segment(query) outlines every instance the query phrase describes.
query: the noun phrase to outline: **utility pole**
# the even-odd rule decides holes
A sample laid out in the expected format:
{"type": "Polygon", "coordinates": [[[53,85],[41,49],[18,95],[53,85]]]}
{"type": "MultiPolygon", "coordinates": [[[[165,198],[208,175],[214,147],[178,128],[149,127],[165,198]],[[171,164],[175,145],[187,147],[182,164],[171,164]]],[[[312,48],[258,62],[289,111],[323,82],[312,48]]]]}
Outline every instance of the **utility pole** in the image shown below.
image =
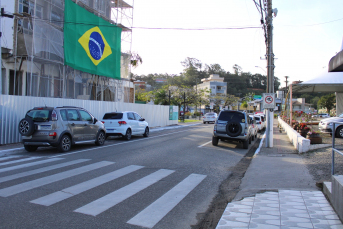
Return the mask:
{"type": "MultiPolygon", "coordinates": [[[[273,26],[272,22],[273,16],[273,11],[276,15],[277,9],[273,10],[272,7],[272,0],[264,0],[267,1],[267,12],[268,12],[266,16],[267,30],[267,70],[268,68],[267,77],[267,93],[274,93],[274,64],[273,43],[273,26]]],[[[273,125],[274,115],[273,113],[274,109],[267,109],[267,118],[266,139],[266,147],[268,148],[272,148],[273,146],[273,125]]]]}

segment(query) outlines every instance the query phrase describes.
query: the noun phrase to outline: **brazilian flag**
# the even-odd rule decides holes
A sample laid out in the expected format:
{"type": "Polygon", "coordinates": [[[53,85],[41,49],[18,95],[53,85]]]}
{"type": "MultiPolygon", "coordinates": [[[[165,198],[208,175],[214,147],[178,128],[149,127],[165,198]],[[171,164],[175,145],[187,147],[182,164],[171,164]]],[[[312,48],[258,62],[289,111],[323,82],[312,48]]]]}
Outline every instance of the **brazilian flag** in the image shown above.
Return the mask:
{"type": "Polygon", "coordinates": [[[94,74],[113,78],[120,79],[121,38],[121,28],[120,28],[89,12],[85,9],[79,6],[70,0],[65,0],[64,23],[64,64],[70,66],[75,69],[94,74]]]}

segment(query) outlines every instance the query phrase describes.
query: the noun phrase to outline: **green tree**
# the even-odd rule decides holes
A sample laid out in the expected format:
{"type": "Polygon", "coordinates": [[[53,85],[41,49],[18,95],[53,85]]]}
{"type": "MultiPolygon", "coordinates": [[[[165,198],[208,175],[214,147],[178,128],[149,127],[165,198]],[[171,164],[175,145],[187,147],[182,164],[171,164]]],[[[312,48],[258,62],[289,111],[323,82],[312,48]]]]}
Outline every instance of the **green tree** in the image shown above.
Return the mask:
{"type": "Polygon", "coordinates": [[[335,94],[328,94],[330,95],[326,95],[320,98],[318,102],[318,109],[319,107],[322,108],[326,108],[329,114],[332,108],[334,108],[334,105],[336,101],[336,97],[335,94]]]}
{"type": "Polygon", "coordinates": [[[248,103],[247,101],[243,101],[242,103],[242,107],[246,109],[247,111],[248,103]]]}
{"type": "Polygon", "coordinates": [[[310,102],[313,106],[314,109],[318,109],[317,108],[318,101],[321,99],[317,96],[313,98],[310,100],[310,102]]]}

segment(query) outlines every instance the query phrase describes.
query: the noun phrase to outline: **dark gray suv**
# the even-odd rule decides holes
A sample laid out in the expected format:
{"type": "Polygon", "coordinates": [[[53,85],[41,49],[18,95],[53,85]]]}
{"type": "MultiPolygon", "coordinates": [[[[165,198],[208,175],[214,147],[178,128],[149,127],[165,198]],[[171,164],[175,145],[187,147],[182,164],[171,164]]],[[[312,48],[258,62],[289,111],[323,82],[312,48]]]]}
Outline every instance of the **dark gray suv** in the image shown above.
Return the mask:
{"type": "Polygon", "coordinates": [[[104,124],[99,121],[86,110],[79,107],[64,106],[62,107],[36,107],[28,111],[23,119],[20,121],[18,126],[19,132],[22,136],[22,141],[26,150],[30,152],[35,151],[40,146],[52,146],[57,147],[59,151],[64,152],[69,151],[73,144],[94,143],[97,145],[103,145],[105,141],[106,131],[104,127],[104,124]]]}
{"type": "Polygon", "coordinates": [[[245,112],[228,110],[222,110],[219,114],[214,126],[213,134],[212,139],[212,145],[217,146],[219,140],[231,140],[236,141],[243,142],[243,148],[248,150],[249,143],[251,143],[252,130],[252,126],[250,122],[250,118],[248,116],[245,112]]]}

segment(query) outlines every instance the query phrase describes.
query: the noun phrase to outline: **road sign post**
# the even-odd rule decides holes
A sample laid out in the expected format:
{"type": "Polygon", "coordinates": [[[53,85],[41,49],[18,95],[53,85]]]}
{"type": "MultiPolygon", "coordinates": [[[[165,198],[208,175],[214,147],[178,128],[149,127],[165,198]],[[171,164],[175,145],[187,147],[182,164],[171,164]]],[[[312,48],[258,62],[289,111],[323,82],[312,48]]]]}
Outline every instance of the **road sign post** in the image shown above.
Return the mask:
{"type": "Polygon", "coordinates": [[[273,147],[273,119],[274,117],[273,112],[275,108],[275,94],[273,93],[263,93],[263,97],[262,102],[263,108],[268,110],[267,111],[266,113],[267,115],[267,119],[266,138],[266,147],[271,148],[269,147],[273,147]]]}

